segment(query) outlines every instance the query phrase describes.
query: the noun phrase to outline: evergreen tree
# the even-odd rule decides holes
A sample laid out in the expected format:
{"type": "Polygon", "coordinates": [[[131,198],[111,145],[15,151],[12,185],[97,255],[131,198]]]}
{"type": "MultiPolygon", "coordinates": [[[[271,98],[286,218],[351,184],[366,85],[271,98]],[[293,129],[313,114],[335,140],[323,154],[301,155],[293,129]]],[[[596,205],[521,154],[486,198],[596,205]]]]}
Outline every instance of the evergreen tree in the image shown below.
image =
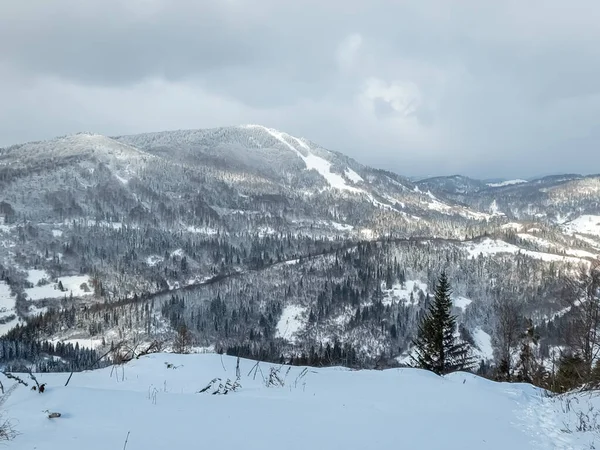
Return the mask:
{"type": "Polygon", "coordinates": [[[417,367],[429,370],[439,375],[446,374],[455,371],[468,370],[473,366],[473,361],[469,354],[469,347],[467,343],[459,341],[454,335],[456,328],[456,317],[451,314],[452,302],[450,298],[451,288],[444,271],[438,281],[435,292],[435,296],[419,326],[417,339],[413,343],[417,355],[413,358],[417,367]]]}
{"type": "Polygon", "coordinates": [[[560,358],[558,369],[554,379],[553,390],[560,393],[569,391],[583,385],[585,383],[586,365],[585,361],[580,355],[576,354],[567,353],[560,358]]]}
{"type": "Polygon", "coordinates": [[[526,320],[527,327],[522,339],[521,349],[517,366],[517,381],[524,382],[540,386],[547,375],[544,366],[538,360],[538,353],[539,337],[536,333],[531,319],[526,320]]]}

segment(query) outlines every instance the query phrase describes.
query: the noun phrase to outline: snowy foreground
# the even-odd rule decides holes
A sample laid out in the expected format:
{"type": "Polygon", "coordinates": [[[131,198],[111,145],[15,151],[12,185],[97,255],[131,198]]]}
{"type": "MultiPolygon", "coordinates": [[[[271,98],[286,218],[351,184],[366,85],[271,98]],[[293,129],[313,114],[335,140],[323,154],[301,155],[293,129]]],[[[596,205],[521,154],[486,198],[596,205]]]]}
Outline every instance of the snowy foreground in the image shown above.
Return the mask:
{"type": "MultiPolygon", "coordinates": [[[[600,448],[600,439],[595,431],[581,432],[580,410],[588,416],[586,428],[596,423],[592,404],[600,405],[600,400],[587,396],[551,399],[529,385],[499,384],[468,374],[458,373],[443,378],[416,369],[398,369],[382,371],[354,371],[338,368],[320,369],[282,368],[280,374],[285,386],[266,387],[270,365],[246,360],[240,362],[240,389],[223,396],[198,392],[215,378],[236,380],[236,359],[217,355],[191,355],[155,354],[119,367],[74,374],[68,387],[63,387],[69,374],[45,374],[38,377],[40,383],[47,383],[47,392],[40,394],[18,385],[3,405],[4,414],[21,434],[8,444],[8,448],[79,450],[122,449],[129,433],[126,450],[207,448],[255,450],[268,448],[299,449],[461,449],[579,449],[600,448]],[[48,412],[61,412],[62,418],[48,419],[48,412]]],[[[11,384],[2,379],[5,389],[11,384]]]]}

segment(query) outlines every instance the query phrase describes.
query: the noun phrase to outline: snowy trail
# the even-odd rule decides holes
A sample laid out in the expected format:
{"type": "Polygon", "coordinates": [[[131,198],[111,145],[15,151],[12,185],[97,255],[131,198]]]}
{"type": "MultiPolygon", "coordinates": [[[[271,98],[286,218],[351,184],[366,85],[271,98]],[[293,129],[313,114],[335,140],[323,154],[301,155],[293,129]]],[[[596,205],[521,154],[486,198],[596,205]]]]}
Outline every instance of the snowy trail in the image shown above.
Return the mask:
{"type": "Polygon", "coordinates": [[[571,435],[562,432],[560,411],[536,389],[528,385],[513,385],[494,383],[469,374],[459,373],[442,378],[420,370],[353,371],[340,368],[310,369],[302,376],[303,367],[282,368],[285,387],[266,387],[262,377],[268,377],[270,365],[261,362],[255,376],[249,373],[256,362],[241,359],[241,389],[223,396],[196,393],[216,377],[235,379],[236,359],[217,355],[189,355],[157,354],[137,360],[115,370],[107,369],[75,374],[67,388],[63,386],[69,374],[41,374],[38,380],[48,383],[45,394],[38,394],[20,385],[4,404],[6,418],[10,418],[21,435],[10,444],[10,448],[29,449],[93,450],[121,448],[129,431],[128,450],[205,448],[254,450],[277,447],[291,450],[313,448],[353,450],[375,448],[504,450],[509,449],[578,449],[571,435]],[[63,417],[51,420],[46,417],[45,410],[61,412],[63,417]],[[178,368],[167,368],[167,361],[178,368]]]}

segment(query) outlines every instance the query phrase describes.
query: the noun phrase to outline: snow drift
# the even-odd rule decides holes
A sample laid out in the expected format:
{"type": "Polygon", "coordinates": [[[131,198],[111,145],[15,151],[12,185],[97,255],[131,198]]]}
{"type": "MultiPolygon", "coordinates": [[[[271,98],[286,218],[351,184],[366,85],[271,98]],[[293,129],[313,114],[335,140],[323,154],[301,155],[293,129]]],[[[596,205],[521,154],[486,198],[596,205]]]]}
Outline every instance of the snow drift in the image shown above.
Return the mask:
{"type": "Polygon", "coordinates": [[[305,449],[477,449],[499,450],[512,449],[589,448],[595,433],[576,433],[574,406],[569,414],[560,401],[546,397],[541,391],[528,385],[494,383],[470,374],[458,373],[443,377],[415,369],[399,369],[380,371],[353,371],[341,368],[316,369],[284,366],[277,373],[278,382],[269,383],[270,373],[280,367],[242,359],[237,371],[235,358],[206,355],[155,354],[122,366],[74,374],[68,386],[64,387],[68,374],[39,374],[38,381],[47,384],[46,392],[39,394],[20,384],[4,403],[5,414],[21,434],[9,444],[12,448],[77,450],[121,449],[128,435],[127,450],[211,448],[252,450],[268,448],[305,449]],[[211,395],[220,385],[234,385],[238,373],[240,387],[229,390],[226,395],[211,395]],[[61,418],[48,419],[50,412],[60,412],[61,418]],[[212,382],[210,390],[199,393],[212,382]]]}

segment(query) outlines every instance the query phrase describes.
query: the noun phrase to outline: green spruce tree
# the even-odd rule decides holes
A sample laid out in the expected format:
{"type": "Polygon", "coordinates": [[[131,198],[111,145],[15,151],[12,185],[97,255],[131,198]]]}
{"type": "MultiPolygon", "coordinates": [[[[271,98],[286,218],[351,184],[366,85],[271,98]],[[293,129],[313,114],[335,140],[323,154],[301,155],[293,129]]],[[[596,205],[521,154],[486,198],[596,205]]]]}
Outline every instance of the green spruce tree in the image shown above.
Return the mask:
{"type": "Polygon", "coordinates": [[[419,326],[417,339],[413,341],[416,355],[413,359],[416,366],[441,375],[456,371],[469,370],[473,365],[473,359],[470,355],[469,346],[455,337],[456,325],[456,317],[451,314],[452,302],[450,297],[451,289],[445,271],[440,276],[436,287],[434,299],[419,326]]]}

